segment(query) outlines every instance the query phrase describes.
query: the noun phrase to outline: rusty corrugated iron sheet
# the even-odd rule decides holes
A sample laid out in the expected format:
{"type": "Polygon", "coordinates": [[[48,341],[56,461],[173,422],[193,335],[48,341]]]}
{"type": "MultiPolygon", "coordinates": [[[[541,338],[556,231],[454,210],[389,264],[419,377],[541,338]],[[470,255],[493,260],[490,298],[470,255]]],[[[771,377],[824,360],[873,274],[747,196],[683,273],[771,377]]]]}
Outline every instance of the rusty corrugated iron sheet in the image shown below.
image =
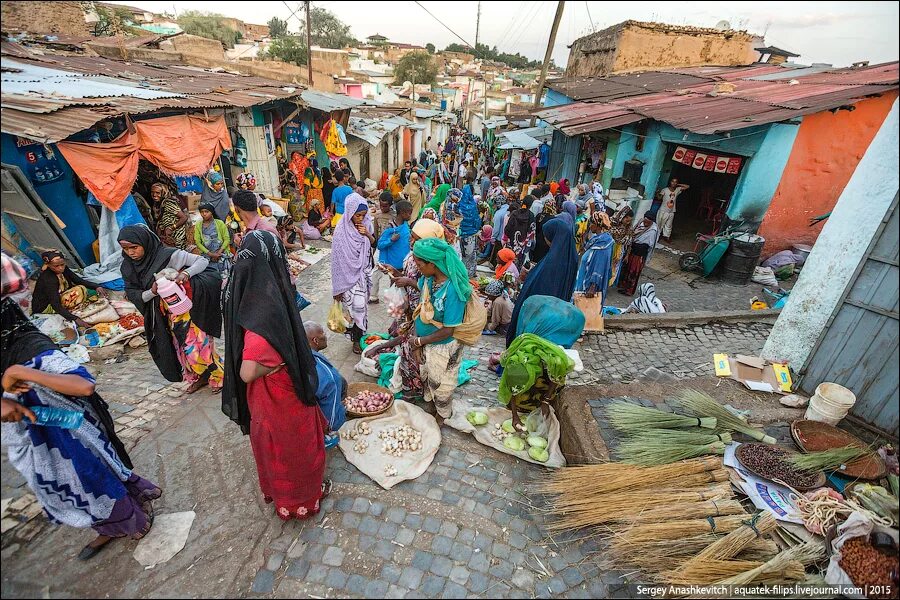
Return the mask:
{"type": "Polygon", "coordinates": [[[562,87],[558,80],[552,87],[563,93],[568,89],[584,94],[595,94],[591,100],[537,111],[537,116],[569,135],[598,131],[650,118],[696,133],[711,134],[782,121],[841,107],[867,97],[882,94],[898,88],[898,62],[853,69],[798,69],[798,77],[757,80],[752,78],[785,72],[785,67],[770,65],[754,65],[747,67],[699,67],[581,80],[562,87]],[[676,74],[697,79],[693,85],[671,87],[653,92],[648,91],[676,74]]]}

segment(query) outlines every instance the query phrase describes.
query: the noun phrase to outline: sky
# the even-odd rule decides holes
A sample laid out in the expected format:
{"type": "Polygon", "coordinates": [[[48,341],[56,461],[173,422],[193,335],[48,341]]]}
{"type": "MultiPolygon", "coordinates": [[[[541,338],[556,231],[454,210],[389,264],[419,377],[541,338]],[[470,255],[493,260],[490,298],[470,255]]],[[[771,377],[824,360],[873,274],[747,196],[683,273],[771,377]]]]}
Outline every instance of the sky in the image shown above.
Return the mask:
{"type": "MultiPolygon", "coordinates": [[[[568,59],[568,45],[579,37],[629,19],[711,27],[724,20],[733,28],[765,35],[767,43],[800,54],[800,63],[826,63],[845,67],[857,61],[868,60],[873,64],[898,60],[898,2],[652,2],[566,2],[553,53],[555,63],[563,67],[568,59]]],[[[453,42],[475,44],[478,1],[353,1],[325,0],[312,3],[332,12],[351,27],[352,33],[359,39],[378,33],[394,41],[424,45],[430,41],[440,49],[453,42]]],[[[509,53],[519,52],[533,59],[543,59],[557,3],[550,1],[482,1],[479,41],[509,53]]],[[[180,13],[187,10],[216,12],[251,23],[265,24],[273,15],[289,21],[289,31],[298,31],[303,14],[302,3],[297,0],[269,1],[134,1],[124,3],[155,12],[180,13]]]]}

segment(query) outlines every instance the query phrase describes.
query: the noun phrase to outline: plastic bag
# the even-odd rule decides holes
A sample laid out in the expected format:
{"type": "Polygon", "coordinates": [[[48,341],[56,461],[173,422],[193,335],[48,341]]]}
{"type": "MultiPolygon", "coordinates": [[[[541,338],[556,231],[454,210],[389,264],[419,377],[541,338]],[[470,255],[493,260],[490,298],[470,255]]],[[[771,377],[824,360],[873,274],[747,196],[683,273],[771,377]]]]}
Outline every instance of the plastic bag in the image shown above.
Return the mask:
{"type": "Polygon", "coordinates": [[[772,268],[768,267],[755,267],[752,281],[761,285],[776,286],[778,285],[778,281],[772,268]]]}
{"type": "Polygon", "coordinates": [[[342,334],[346,332],[348,328],[348,322],[344,314],[342,301],[334,301],[328,314],[327,325],[330,330],[336,333],[342,334]]]}
{"type": "Polygon", "coordinates": [[[396,319],[402,317],[407,303],[407,296],[405,290],[392,285],[382,292],[381,299],[387,306],[388,315],[396,319]]]}
{"type": "MultiPolygon", "coordinates": [[[[845,522],[837,526],[836,535],[831,544],[831,557],[825,575],[825,583],[833,585],[857,586],[839,564],[842,557],[841,550],[845,542],[851,539],[859,537],[868,537],[872,532],[884,533],[890,536],[896,544],[900,538],[896,529],[892,529],[874,524],[869,518],[859,512],[852,512],[845,522]]],[[[842,594],[849,598],[866,598],[862,593],[862,588],[856,587],[855,590],[848,587],[842,594]]]]}
{"type": "Polygon", "coordinates": [[[377,349],[390,340],[380,340],[373,343],[366,348],[361,355],[360,359],[353,369],[371,377],[377,378],[381,376],[381,368],[378,355],[376,353],[377,349]]]}

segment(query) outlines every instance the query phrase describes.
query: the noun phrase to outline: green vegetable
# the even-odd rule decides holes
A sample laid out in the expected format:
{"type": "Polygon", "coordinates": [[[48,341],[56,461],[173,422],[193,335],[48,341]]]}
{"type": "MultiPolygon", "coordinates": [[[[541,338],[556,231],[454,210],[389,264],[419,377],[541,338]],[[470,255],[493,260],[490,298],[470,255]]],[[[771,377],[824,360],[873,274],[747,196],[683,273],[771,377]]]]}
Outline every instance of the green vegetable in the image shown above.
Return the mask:
{"type": "Polygon", "coordinates": [[[488,417],[486,413],[479,411],[470,411],[466,417],[470,424],[477,426],[482,426],[488,423],[488,417]]]}
{"type": "Polygon", "coordinates": [[[900,515],[897,498],[892,495],[883,487],[874,485],[867,483],[860,483],[852,487],[849,495],[865,508],[895,523],[900,519],[900,515]]]}
{"type": "Polygon", "coordinates": [[[510,433],[515,433],[515,429],[512,423],[512,419],[506,419],[502,424],[502,428],[505,432],[510,433]]]}
{"type": "Polygon", "coordinates": [[[541,462],[547,462],[549,459],[549,453],[545,448],[531,447],[528,451],[529,456],[534,460],[541,462]]]}
{"type": "Polygon", "coordinates": [[[525,449],[525,441],[521,438],[517,436],[509,436],[504,439],[504,446],[509,449],[515,451],[521,451],[525,449]]]}
{"type": "Polygon", "coordinates": [[[548,440],[538,435],[533,434],[528,436],[526,441],[529,446],[533,448],[546,449],[548,446],[548,440]]]}

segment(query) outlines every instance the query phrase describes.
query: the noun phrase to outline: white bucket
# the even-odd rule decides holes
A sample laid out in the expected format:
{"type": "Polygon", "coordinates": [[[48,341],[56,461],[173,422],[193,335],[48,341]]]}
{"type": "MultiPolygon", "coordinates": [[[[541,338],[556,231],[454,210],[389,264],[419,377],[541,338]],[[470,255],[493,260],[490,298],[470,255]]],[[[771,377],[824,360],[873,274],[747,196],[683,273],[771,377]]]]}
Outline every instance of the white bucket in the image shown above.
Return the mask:
{"type": "Polygon", "coordinates": [[[832,425],[837,425],[847,414],[856,401],[856,398],[852,391],[840,385],[833,383],[823,383],[816,387],[815,393],[810,399],[805,418],[811,420],[822,422],[832,425]]]}

